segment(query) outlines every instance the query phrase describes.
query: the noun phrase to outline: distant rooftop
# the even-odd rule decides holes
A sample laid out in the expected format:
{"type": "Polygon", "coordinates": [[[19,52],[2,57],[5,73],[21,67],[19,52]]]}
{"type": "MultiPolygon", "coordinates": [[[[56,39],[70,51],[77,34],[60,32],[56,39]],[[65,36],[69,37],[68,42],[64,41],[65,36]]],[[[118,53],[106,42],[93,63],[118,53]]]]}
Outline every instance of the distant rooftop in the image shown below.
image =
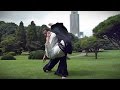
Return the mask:
{"type": "Polygon", "coordinates": [[[71,11],[71,14],[78,14],[78,11],[71,11]]]}

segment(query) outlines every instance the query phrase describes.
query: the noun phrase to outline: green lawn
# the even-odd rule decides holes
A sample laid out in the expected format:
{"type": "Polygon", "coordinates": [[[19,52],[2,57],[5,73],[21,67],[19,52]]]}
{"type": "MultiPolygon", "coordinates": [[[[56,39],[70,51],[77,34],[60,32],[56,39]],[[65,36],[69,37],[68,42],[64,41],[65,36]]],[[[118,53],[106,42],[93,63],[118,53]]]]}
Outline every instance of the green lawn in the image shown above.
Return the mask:
{"type": "MultiPolygon", "coordinates": [[[[98,59],[95,59],[94,54],[90,53],[87,57],[82,55],[79,53],[73,53],[73,55],[70,55],[68,56],[72,58],[66,62],[68,62],[68,66],[69,76],[68,75],[67,79],[120,79],[120,50],[110,50],[108,51],[100,52],[98,55],[98,59]]],[[[48,60],[44,63],[43,64],[42,60],[28,60],[28,58],[27,54],[22,54],[24,55],[16,56],[16,59],[18,60],[0,60],[0,79],[61,79],[61,77],[54,75],[54,73],[57,67],[57,65],[53,68],[52,72],[47,73],[43,72],[42,68],[48,61],[48,60]]]]}

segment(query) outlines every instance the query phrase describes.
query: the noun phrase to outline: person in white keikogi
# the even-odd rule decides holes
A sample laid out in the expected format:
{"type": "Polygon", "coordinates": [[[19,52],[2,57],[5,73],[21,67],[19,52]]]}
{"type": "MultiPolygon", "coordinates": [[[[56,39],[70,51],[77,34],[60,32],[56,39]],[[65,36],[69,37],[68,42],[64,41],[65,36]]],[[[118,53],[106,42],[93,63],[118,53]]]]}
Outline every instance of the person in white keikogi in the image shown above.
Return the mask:
{"type": "MultiPolygon", "coordinates": [[[[43,58],[43,60],[46,60],[46,57],[50,59],[51,60],[47,63],[49,64],[46,64],[43,68],[44,72],[51,71],[52,68],[59,62],[58,68],[57,69],[55,73],[57,75],[62,76],[60,77],[64,78],[68,76],[67,63],[66,59],[67,57],[67,53],[63,52],[60,48],[58,44],[59,44],[58,39],[56,36],[57,35],[53,32],[50,32],[52,31],[48,28],[46,29],[45,30],[44,28],[43,33],[46,38],[45,49],[45,54],[43,58]]],[[[63,40],[62,39],[60,43],[64,46],[65,46],[65,44],[63,40]]],[[[49,24],[51,26],[54,24],[49,24]]]]}

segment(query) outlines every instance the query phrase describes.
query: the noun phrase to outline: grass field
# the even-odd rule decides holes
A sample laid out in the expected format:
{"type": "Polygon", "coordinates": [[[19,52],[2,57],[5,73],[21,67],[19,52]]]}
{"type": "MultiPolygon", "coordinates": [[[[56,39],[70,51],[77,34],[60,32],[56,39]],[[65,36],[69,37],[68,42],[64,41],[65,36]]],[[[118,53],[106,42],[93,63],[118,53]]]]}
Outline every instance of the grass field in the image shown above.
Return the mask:
{"type": "MultiPolygon", "coordinates": [[[[98,59],[95,59],[94,54],[90,53],[87,57],[82,54],[78,53],[74,53],[68,57],[72,58],[66,62],[68,62],[68,67],[69,77],[68,75],[67,79],[120,79],[120,50],[107,50],[109,51],[100,52],[98,55],[98,59]]],[[[42,67],[49,61],[47,60],[44,64],[42,60],[28,60],[28,56],[24,54],[25,55],[16,56],[16,59],[18,60],[0,60],[0,79],[61,79],[61,77],[54,75],[54,73],[56,69],[58,64],[52,69],[52,72],[47,73],[43,72],[42,67]]]]}

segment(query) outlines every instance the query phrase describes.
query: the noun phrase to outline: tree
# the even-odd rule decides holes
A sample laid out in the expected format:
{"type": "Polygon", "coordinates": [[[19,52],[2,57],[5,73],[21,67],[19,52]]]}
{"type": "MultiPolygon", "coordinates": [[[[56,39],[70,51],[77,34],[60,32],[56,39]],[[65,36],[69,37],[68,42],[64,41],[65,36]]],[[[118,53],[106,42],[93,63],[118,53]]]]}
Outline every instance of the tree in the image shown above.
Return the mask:
{"type": "Polygon", "coordinates": [[[82,51],[85,50],[86,54],[87,57],[89,49],[88,37],[83,37],[85,38],[82,38],[80,42],[80,46],[82,49],[82,51]]]}
{"type": "Polygon", "coordinates": [[[35,46],[39,44],[37,44],[38,40],[36,28],[36,26],[34,22],[35,21],[31,21],[31,24],[28,26],[27,31],[27,45],[26,45],[29,51],[32,51],[37,49],[37,46],[35,46]]]}
{"type": "Polygon", "coordinates": [[[89,51],[90,52],[94,52],[95,54],[95,59],[97,59],[98,54],[100,47],[101,49],[105,42],[103,39],[99,39],[93,36],[89,36],[91,37],[85,37],[82,39],[81,40],[80,45],[83,50],[85,50],[86,54],[87,57],[89,51]]]}
{"type": "Polygon", "coordinates": [[[14,51],[15,47],[14,46],[15,40],[15,36],[11,34],[12,35],[10,35],[5,38],[3,38],[5,39],[1,41],[1,44],[3,53],[7,52],[14,51]]]}
{"type": "Polygon", "coordinates": [[[28,25],[27,32],[27,41],[29,42],[33,41],[37,41],[37,37],[36,26],[33,20],[29,26],[28,25]]]}
{"type": "Polygon", "coordinates": [[[14,23],[6,23],[2,21],[0,23],[0,41],[1,41],[9,35],[14,34],[15,34],[15,30],[16,31],[18,27],[19,26],[14,23]]]}
{"type": "Polygon", "coordinates": [[[16,31],[16,39],[17,43],[21,46],[19,47],[24,49],[22,50],[26,50],[26,33],[23,22],[21,21],[17,30],[16,31]]]}
{"type": "Polygon", "coordinates": [[[40,49],[43,50],[44,50],[45,46],[44,46],[46,39],[45,41],[45,36],[43,34],[43,29],[48,28],[46,25],[42,25],[41,27],[37,27],[38,29],[37,30],[38,40],[40,43],[40,49]]]}
{"type": "Polygon", "coordinates": [[[97,26],[93,29],[93,32],[96,37],[106,39],[110,41],[113,45],[119,48],[120,48],[120,14],[117,15],[113,16],[112,16],[102,22],[97,26]]]}
{"type": "Polygon", "coordinates": [[[90,50],[94,52],[95,54],[95,59],[97,59],[98,55],[99,49],[103,47],[105,43],[105,40],[101,39],[99,39],[93,36],[94,37],[90,37],[89,40],[90,42],[88,43],[92,46],[90,46],[90,50]]]}
{"type": "Polygon", "coordinates": [[[79,41],[73,44],[73,50],[77,51],[78,52],[82,51],[81,50],[80,43],[80,39],[79,41]]]}
{"type": "Polygon", "coordinates": [[[18,25],[15,25],[17,24],[10,22],[12,23],[5,23],[4,21],[0,21],[0,47],[2,48],[2,52],[6,52],[13,51],[15,47],[13,46],[15,43],[15,33],[18,27],[18,25]]]}
{"type": "Polygon", "coordinates": [[[1,43],[1,39],[3,34],[2,31],[3,33],[3,27],[5,24],[5,22],[4,21],[0,21],[0,41],[1,43]]]}
{"type": "Polygon", "coordinates": [[[71,33],[68,34],[71,36],[71,37],[73,48],[74,51],[79,51],[80,47],[80,39],[78,37],[71,33]]]}

